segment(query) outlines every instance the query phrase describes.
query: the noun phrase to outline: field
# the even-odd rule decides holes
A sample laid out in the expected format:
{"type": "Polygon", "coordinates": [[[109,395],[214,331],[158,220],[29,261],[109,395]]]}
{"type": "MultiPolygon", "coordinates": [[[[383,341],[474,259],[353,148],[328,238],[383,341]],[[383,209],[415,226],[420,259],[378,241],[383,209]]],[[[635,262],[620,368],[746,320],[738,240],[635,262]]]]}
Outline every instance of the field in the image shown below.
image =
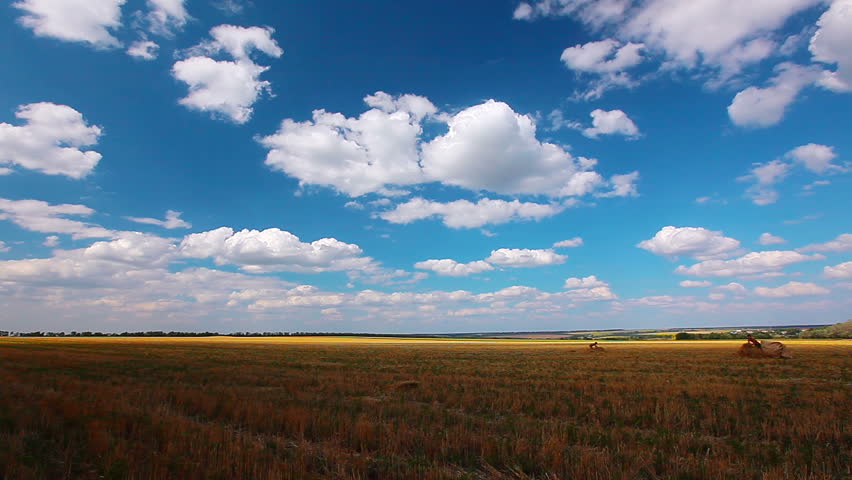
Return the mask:
{"type": "Polygon", "coordinates": [[[733,355],[740,342],[611,342],[604,352],[590,352],[585,344],[564,341],[317,338],[214,338],[205,339],[59,338],[0,338],[0,479],[522,479],[847,479],[852,473],[852,341],[789,341],[793,360],[745,359],[733,355]]]}

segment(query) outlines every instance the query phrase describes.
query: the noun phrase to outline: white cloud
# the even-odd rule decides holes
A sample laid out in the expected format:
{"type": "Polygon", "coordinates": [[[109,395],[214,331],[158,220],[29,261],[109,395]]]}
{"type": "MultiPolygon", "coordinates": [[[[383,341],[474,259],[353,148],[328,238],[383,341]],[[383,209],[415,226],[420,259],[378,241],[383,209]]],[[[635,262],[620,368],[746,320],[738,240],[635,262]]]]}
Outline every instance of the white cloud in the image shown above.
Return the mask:
{"type": "Polygon", "coordinates": [[[708,287],[712,285],[712,282],[708,281],[683,280],[678,284],[682,287],[689,288],[704,287],[708,287]]]}
{"type": "Polygon", "coordinates": [[[617,40],[606,39],[601,41],[595,41],[566,48],[561,55],[562,62],[570,69],[579,75],[592,76],[588,87],[575,93],[574,99],[588,101],[600,98],[606,91],[616,88],[631,88],[639,84],[628,73],[624,71],[641,63],[644,59],[640,52],[644,49],[644,44],[630,42],[623,44],[617,40]]]}
{"type": "MultiPolygon", "coordinates": [[[[782,158],[763,163],[756,163],[754,168],[746,175],[738,178],[739,181],[750,181],[755,183],[746,190],[746,194],[756,205],[766,205],[776,202],[778,198],[778,193],[773,186],[787,177],[792,170],[794,165],[801,164],[807,169],[818,174],[826,174],[836,172],[843,172],[847,169],[831,162],[836,156],[833,147],[811,143],[794,148],[786,153],[782,158]]],[[[808,191],[818,184],[823,184],[829,182],[816,182],[803,188],[808,191]]]]}
{"type": "Polygon", "coordinates": [[[758,241],[762,245],[770,245],[777,244],[786,243],[786,240],[779,236],[777,236],[767,232],[761,234],[758,241]]]}
{"type": "Polygon", "coordinates": [[[16,113],[16,117],[25,121],[25,125],[17,126],[6,123],[0,123],[0,164],[10,164],[52,175],[64,175],[77,179],[84,177],[94,169],[102,157],[100,153],[92,150],[83,151],[79,148],[96,144],[102,131],[99,126],[88,125],[80,112],[68,106],[44,102],[20,105],[16,113]]]}
{"type": "Polygon", "coordinates": [[[580,196],[592,193],[609,186],[613,189],[604,196],[634,196],[636,173],[615,176],[608,182],[594,170],[598,160],[573,156],[560,146],[541,142],[536,138],[536,126],[532,117],[515,113],[507,104],[491,100],[465,109],[453,116],[439,113],[427,98],[408,94],[396,97],[381,92],[365,97],[365,102],[374,108],[354,118],[321,110],[314,111],[312,121],[301,122],[285,119],[277,133],[260,140],[270,151],[265,162],[269,165],[298,179],[301,185],[325,185],[351,196],[358,196],[373,192],[388,195],[391,187],[420,184],[433,181],[477,191],[485,190],[507,194],[538,194],[556,197],[580,196]],[[448,132],[424,143],[421,138],[422,132],[421,121],[426,118],[448,123],[448,132]]]}
{"type": "Polygon", "coordinates": [[[700,277],[715,276],[720,277],[762,274],[768,272],[775,272],[790,264],[811,260],[823,259],[823,255],[806,255],[793,251],[775,251],[751,252],[741,257],[729,260],[707,260],[688,267],[682,265],[677,267],[675,273],[700,277]]]}
{"type": "Polygon", "coordinates": [[[852,0],[834,0],[829,8],[820,18],[816,24],[820,27],[811,39],[809,48],[813,56],[814,60],[833,65],[837,65],[836,71],[827,73],[820,81],[821,85],[836,91],[852,91],[852,52],[849,47],[852,43],[852,0]]]}
{"type": "Polygon", "coordinates": [[[466,276],[472,274],[493,270],[493,266],[486,262],[480,260],[467,263],[461,263],[451,259],[432,259],[424,261],[418,262],[414,265],[416,269],[431,270],[439,275],[450,276],[466,276]]]}
{"type": "Polygon", "coordinates": [[[516,8],[513,13],[513,18],[517,20],[529,19],[533,16],[534,11],[531,5],[524,2],[519,4],[516,8]]]}
{"type": "Polygon", "coordinates": [[[811,244],[796,250],[803,252],[816,252],[820,251],[833,252],[837,252],[852,251],[852,234],[848,233],[841,234],[833,240],[828,242],[817,244],[811,244]]]}
{"type": "Polygon", "coordinates": [[[150,31],[156,34],[168,36],[172,35],[174,31],[182,29],[191,17],[189,15],[184,4],[186,0],[148,0],[149,11],[146,17],[150,26],[150,31]]]}
{"type": "Polygon", "coordinates": [[[569,248],[578,247],[583,245],[583,239],[580,237],[573,237],[575,238],[568,239],[554,243],[552,248],[569,248]]]}
{"type": "Polygon", "coordinates": [[[120,47],[122,43],[109,32],[121,27],[121,7],[126,0],[22,0],[12,4],[13,7],[23,10],[27,13],[19,19],[19,23],[25,27],[32,29],[37,36],[51,37],[70,42],[84,42],[101,49],[120,47]]]}
{"type": "Polygon", "coordinates": [[[597,286],[599,287],[571,289],[561,294],[561,295],[574,301],[588,301],[613,300],[618,298],[611,290],[609,286],[597,286]]]}
{"type": "Polygon", "coordinates": [[[562,148],[552,143],[543,143],[537,140],[535,122],[531,117],[515,113],[507,104],[490,100],[485,103],[464,109],[449,120],[447,133],[423,145],[422,162],[426,176],[444,183],[476,191],[485,190],[506,194],[542,194],[558,197],[586,195],[605,184],[603,178],[592,170],[597,161],[583,157],[575,158],[562,148]]]}
{"type": "Polygon", "coordinates": [[[741,284],[736,282],[731,282],[727,284],[714,287],[715,290],[727,291],[735,295],[743,295],[748,293],[748,289],[741,284]]]}
{"type": "Polygon", "coordinates": [[[96,242],[85,248],[73,250],[56,250],[51,258],[16,260],[0,262],[0,280],[7,282],[82,287],[99,285],[117,288],[126,287],[130,281],[138,284],[155,275],[154,270],[162,268],[172,260],[176,253],[176,247],[171,240],[135,232],[119,232],[114,240],[96,242]]]}
{"type": "Polygon", "coordinates": [[[803,189],[805,193],[802,194],[806,194],[809,192],[813,193],[812,192],[816,187],[829,185],[831,182],[827,180],[818,180],[804,186],[803,189]]]}
{"type": "Polygon", "coordinates": [[[232,25],[220,25],[210,29],[210,34],[213,39],[200,44],[189,50],[210,54],[224,51],[235,59],[248,59],[252,52],[256,50],[274,58],[279,58],[284,52],[272,37],[275,31],[272,27],[244,27],[232,25]]]}
{"type": "Polygon", "coordinates": [[[706,260],[730,257],[740,252],[740,241],[729,237],[725,237],[721,231],[714,231],[699,227],[685,227],[665,226],[650,239],[640,242],[637,246],[658,255],[670,257],[686,256],[701,260],[706,260]]]}
{"type": "Polygon", "coordinates": [[[4,253],[9,251],[11,249],[4,241],[0,241],[0,253],[4,253]]]}
{"type": "Polygon", "coordinates": [[[640,53],[644,46],[640,43],[628,43],[623,45],[618,40],[606,39],[601,41],[595,41],[566,48],[562,53],[560,59],[569,69],[582,72],[603,73],[619,72],[639,64],[643,59],[640,53]]]}
{"type": "Polygon", "coordinates": [[[52,205],[40,200],[12,200],[0,198],[0,220],[9,220],[25,230],[43,233],[59,233],[71,235],[73,239],[88,238],[104,238],[114,236],[114,232],[96,225],[66,218],[68,216],[81,216],[86,217],[92,215],[95,211],[83,205],[67,204],[52,205]]]}
{"type": "Polygon", "coordinates": [[[769,33],[783,26],[789,17],[798,12],[817,4],[820,0],[755,0],[748,2],[731,2],[724,0],[697,0],[685,3],[678,0],[650,0],[641,4],[622,30],[628,37],[641,38],[652,47],[664,50],[671,59],[690,67],[700,62],[706,65],[717,65],[725,61],[729,55],[743,55],[737,51],[755,39],[765,38],[769,33]]]}
{"type": "Polygon", "coordinates": [[[722,300],[726,298],[726,295],[722,293],[710,293],[707,297],[711,300],[717,301],[722,300]]]}
{"type": "Polygon", "coordinates": [[[145,60],[152,60],[157,58],[159,47],[159,45],[152,41],[144,40],[139,40],[130,45],[130,47],[126,50],[128,55],[145,60]]]}
{"type": "Polygon", "coordinates": [[[417,123],[429,116],[438,115],[438,110],[432,102],[425,97],[411,94],[404,94],[396,97],[382,91],[377,92],[364,98],[364,102],[369,106],[390,114],[397,112],[405,112],[410,114],[417,123]]]}
{"type": "Polygon", "coordinates": [[[189,108],[220,115],[239,124],[247,122],[253,112],[253,106],[263,92],[269,92],[270,82],[259,80],[259,75],[268,69],[248,61],[217,61],[210,58],[198,56],[176,62],[173,67],[172,72],[175,78],[186,83],[189,87],[189,95],[179,100],[180,104],[189,108]]]}
{"type": "Polygon", "coordinates": [[[770,85],[762,88],[751,86],[738,93],[728,107],[728,113],[734,124],[744,127],[762,128],[774,125],[780,122],[786,112],[788,107],[796,98],[803,88],[819,79],[822,73],[821,69],[814,67],[806,67],[790,63],[782,63],[775,68],[777,75],[770,80],[770,85]]]}
{"type": "Polygon", "coordinates": [[[824,295],[830,293],[829,290],[814,283],[807,283],[793,281],[775,288],[759,287],[754,289],[754,294],[762,297],[777,298],[811,295],[824,295]]]}
{"type": "Polygon", "coordinates": [[[495,265],[507,267],[530,267],[548,265],[562,264],[567,257],[556,253],[551,249],[519,249],[501,248],[492,251],[490,255],[485,261],[495,265]]]}
{"type": "Polygon", "coordinates": [[[59,241],[59,237],[55,235],[50,235],[45,238],[45,239],[43,243],[44,246],[51,247],[58,245],[59,241]]]}
{"type": "Polygon", "coordinates": [[[831,163],[837,156],[833,147],[819,144],[810,143],[795,148],[787,153],[786,156],[802,164],[809,170],[818,174],[824,174],[833,171],[842,171],[844,168],[831,163]]]}
{"type": "Polygon", "coordinates": [[[180,244],[180,251],[183,256],[194,258],[203,258],[212,257],[217,265],[233,264],[238,265],[244,270],[251,273],[282,271],[309,272],[342,271],[368,268],[374,261],[368,257],[363,257],[361,248],[354,244],[348,244],[333,238],[325,238],[308,243],[302,242],[296,235],[273,227],[262,231],[245,229],[237,232],[228,227],[221,227],[215,230],[187,235],[180,244]]]}
{"type": "Polygon", "coordinates": [[[572,277],[565,280],[564,287],[566,289],[593,288],[598,287],[607,287],[610,285],[603,281],[597,279],[596,275],[592,275],[582,278],[572,277]]]}
{"type": "Polygon", "coordinates": [[[593,126],[582,131],[583,135],[592,138],[598,138],[599,135],[615,135],[619,134],[629,137],[635,137],[639,136],[639,130],[627,114],[620,110],[605,111],[600,109],[597,109],[591,112],[592,122],[593,126]]]}
{"type": "Polygon", "coordinates": [[[265,164],[300,180],[300,184],[329,186],[353,197],[372,192],[381,192],[389,185],[405,185],[422,183],[424,178],[418,163],[418,138],[422,131],[420,118],[437,111],[428,99],[412,95],[392,97],[381,91],[365,98],[365,102],[377,107],[363,113],[357,118],[346,118],[341,114],[315,110],[312,121],[300,122],[285,119],[276,133],[260,140],[269,150],[265,164]]]}
{"type": "Polygon", "coordinates": [[[725,0],[696,0],[685,2],[678,0],[607,0],[599,1],[577,0],[538,0],[519,4],[513,15],[516,20],[528,20],[549,16],[572,16],[596,32],[603,31],[611,32],[615,38],[586,44],[588,52],[583,52],[578,48],[570,53],[594,68],[596,55],[610,55],[615,46],[631,42],[641,42],[646,56],[660,55],[664,58],[663,69],[694,69],[700,74],[711,76],[708,86],[718,86],[748,67],[768,58],[779,48],[775,39],[790,17],[820,3],[820,0],[758,0],[747,2],[732,2],[725,0]]]}
{"type": "Polygon", "coordinates": [[[611,191],[594,194],[599,197],[633,197],[638,196],[638,192],[636,184],[639,178],[638,170],[627,174],[613,175],[610,179],[610,183],[612,187],[611,191]]]}
{"type": "Polygon", "coordinates": [[[776,202],[778,198],[778,193],[772,186],[784,179],[788,174],[790,170],[790,164],[777,159],[766,163],[758,164],[752,169],[748,175],[738,178],[741,181],[753,181],[756,183],[746,190],[746,195],[757,205],[768,205],[776,202]]]}
{"type": "Polygon", "coordinates": [[[207,56],[198,55],[176,62],[172,69],[173,76],[189,85],[189,94],[178,102],[188,108],[213,113],[240,124],[248,121],[253,113],[253,106],[261,94],[270,91],[271,82],[259,80],[260,75],[270,68],[256,64],[249,58],[254,49],[278,59],[283,52],[272,37],[273,28],[249,27],[239,27],[231,25],[221,25],[211,29],[210,33],[214,40],[204,42],[188,50],[192,54],[213,54],[224,51],[234,58],[234,61],[217,61],[207,56]]]}
{"type": "Polygon", "coordinates": [[[223,12],[227,15],[238,15],[244,12],[245,6],[242,2],[242,0],[216,0],[213,4],[213,6],[223,12]]]}
{"type": "Polygon", "coordinates": [[[846,262],[833,266],[826,266],[823,271],[824,275],[829,278],[835,278],[839,279],[852,278],[852,261],[846,262]]]}
{"type": "Polygon", "coordinates": [[[475,228],[490,224],[500,224],[513,221],[530,220],[538,220],[558,214],[564,209],[564,205],[501,200],[497,199],[481,199],[475,203],[465,200],[460,200],[444,203],[430,201],[419,197],[415,197],[407,202],[398,205],[393,209],[376,214],[381,218],[391,223],[406,224],[415,221],[435,217],[440,217],[445,225],[451,228],[475,228]]]}
{"type": "Polygon", "coordinates": [[[130,220],[139,223],[157,225],[167,229],[186,228],[191,228],[191,224],[181,219],[180,216],[182,212],[171,210],[167,210],[165,217],[165,220],[161,220],[153,218],[141,217],[124,217],[130,220]]]}

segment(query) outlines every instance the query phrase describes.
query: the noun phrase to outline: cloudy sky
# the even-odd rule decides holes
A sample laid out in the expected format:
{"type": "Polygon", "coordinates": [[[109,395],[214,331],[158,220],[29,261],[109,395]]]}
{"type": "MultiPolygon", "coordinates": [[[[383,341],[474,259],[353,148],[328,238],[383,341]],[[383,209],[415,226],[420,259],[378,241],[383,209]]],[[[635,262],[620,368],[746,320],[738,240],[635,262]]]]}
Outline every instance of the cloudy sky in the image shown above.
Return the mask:
{"type": "Polygon", "coordinates": [[[0,330],[149,330],[433,332],[824,323],[847,320],[852,306],[852,0],[544,0],[400,1],[134,0],[13,0],[0,6],[0,178],[0,330]]]}

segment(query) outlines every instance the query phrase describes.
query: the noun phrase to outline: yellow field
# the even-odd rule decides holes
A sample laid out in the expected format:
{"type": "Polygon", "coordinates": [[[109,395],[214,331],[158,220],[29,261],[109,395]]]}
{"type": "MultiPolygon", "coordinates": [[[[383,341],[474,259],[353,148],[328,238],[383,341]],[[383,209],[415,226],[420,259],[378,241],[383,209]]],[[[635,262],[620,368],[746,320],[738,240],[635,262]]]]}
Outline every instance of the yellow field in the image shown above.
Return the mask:
{"type": "Polygon", "coordinates": [[[304,337],[96,338],[0,338],[0,479],[282,479],[755,479],[849,479],[852,462],[852,341],[787,340],[793,360],[743,359],[734,354],[741,341],[643,341],[602,343],[606,352],[590,352],[585,341],[304,337]]]}
{"type": "MultiPolygon", "coordinates": [[[[273,344],[360,344],[366,345],[383,344],[405,345],[412,344],[492,344],[502,346],[531,346],[542,345],[572,348],[589,345],[590,340],[518,339],[511,338],[499,339],[433,338],[317,336],[265,337],[243,337],[215,336],[213,337],[0,337],[0,344],[20,342],[27,343],[106,343],[111,344],[134,343],[180,343],[273,344]]],[[[617,348],[624,347],[667,347],[714,346],[727,349],[741,345],[745,340],[644,340],[640,341],[602,341],[601,345],[617,348]]],[[[786,339],[782,341],[788,345],[832,345],[852,348],[852,339],[786,339]]]]}

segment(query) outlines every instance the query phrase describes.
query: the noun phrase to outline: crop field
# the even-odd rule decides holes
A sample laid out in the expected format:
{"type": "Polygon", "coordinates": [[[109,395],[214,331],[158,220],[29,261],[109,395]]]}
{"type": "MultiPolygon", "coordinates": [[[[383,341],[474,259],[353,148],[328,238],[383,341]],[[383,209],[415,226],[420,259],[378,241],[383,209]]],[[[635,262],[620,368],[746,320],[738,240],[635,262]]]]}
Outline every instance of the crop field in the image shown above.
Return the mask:
{"type": "Polygon", "coordinates": [[[536,340],[465,340],[329,338],[214,338],[0,338],[0,479],[562,479],[701,479],[772,480],[847,479],[852,475],[852,341],[786,341],[795,358],[789,360],[739,358],[734,354],[741,341],[609,342],[603,352],[590,352],[585,343],[536,340]]]}

